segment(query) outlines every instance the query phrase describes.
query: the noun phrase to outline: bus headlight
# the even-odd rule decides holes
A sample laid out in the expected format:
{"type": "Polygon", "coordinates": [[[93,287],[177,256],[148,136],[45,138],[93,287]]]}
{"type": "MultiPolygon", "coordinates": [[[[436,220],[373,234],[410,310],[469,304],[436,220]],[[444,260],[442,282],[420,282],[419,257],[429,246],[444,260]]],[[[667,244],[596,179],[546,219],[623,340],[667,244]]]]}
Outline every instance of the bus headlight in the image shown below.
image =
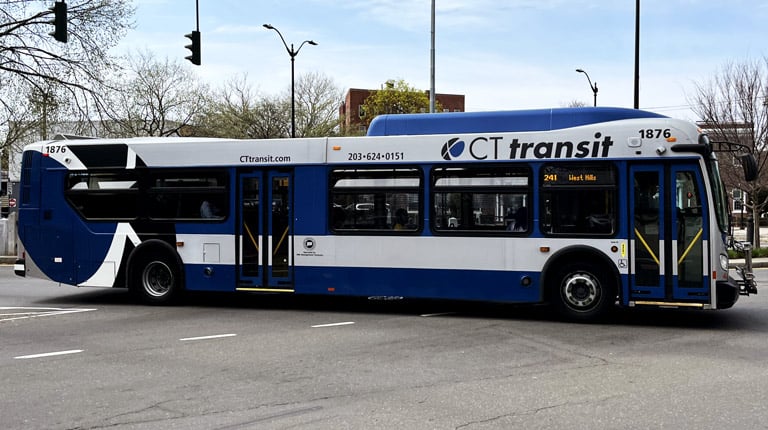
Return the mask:
{"type": "Polygon", "coordinates": [[[720,254],[720,265],[722,270],[727,272],[728,271],[729,261],[728,256],[725,254],[720,254]]]}

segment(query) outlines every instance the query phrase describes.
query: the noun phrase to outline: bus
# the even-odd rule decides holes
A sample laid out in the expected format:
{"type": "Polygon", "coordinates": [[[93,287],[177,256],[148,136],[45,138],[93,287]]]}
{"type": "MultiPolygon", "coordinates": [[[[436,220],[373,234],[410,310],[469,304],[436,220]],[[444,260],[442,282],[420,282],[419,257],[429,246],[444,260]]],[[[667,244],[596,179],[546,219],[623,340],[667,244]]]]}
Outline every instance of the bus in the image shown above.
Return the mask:
{"type": "MultiPolygon", "coordinates": [[[[18,232],[23,248],[15,269],[18,275],[41,277],[67,285],[128,288],[149,304],[171,304],[185,291],[242,292],[266,294],[351,296],[549,304],[568,320],[592,320],[616,307],[723,309],[733,306],[740,296],[758,292],[750,270],[740,270],[741,280],[730,277],[727,247],[732,245],[727,194],[719,175],[715,144],[693,124],[646,111],[618,108],[565,108],[515,111],[377,116],[366,136],[253,140],[176,137],[46,141],[27,145],[22,156],[18,232]]],[[[754,157],[743,155],[745,180],[756,177],[754,157]]]]}

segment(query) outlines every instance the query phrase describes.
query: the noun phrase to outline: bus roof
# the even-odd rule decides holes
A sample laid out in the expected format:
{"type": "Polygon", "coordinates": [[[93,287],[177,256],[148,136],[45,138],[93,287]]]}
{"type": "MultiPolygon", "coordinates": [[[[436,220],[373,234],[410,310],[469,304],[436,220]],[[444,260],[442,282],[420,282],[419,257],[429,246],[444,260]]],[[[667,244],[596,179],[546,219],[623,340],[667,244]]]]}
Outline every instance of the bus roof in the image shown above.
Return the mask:
{"type": "Polygon", "coordinates": [[[663,115],[635,109],[604,107],[590,107],[588,108],[562,108],[510,111],[480,112],[455,112],[424,114],[397,114],[379,115],[372,121],[367,136],[420,135],[493,132],[522,132],[555,130],[602,122],[636,118],[667,118],[663,115]]]}

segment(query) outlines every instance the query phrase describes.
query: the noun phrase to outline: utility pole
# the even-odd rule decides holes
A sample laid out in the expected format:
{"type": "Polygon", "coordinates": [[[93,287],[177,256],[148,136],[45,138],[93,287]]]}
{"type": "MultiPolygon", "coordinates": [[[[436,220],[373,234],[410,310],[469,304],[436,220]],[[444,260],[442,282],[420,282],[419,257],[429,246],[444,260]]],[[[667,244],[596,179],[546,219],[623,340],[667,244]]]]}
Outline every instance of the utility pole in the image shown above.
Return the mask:
{"type": "Polygon", "coordinates": [[[432,0],[431,5],[431,40],[430,59],[431,57],[430,66],[430,113],[435,113],[435,0],[432,0]]]}
{"type": "Polygon", "coordinates": [[[634,108],[639,110],[639,60],[640,38],[640,0],[636,0],[635,28],[635,56],[634,79],[634,108]]]}

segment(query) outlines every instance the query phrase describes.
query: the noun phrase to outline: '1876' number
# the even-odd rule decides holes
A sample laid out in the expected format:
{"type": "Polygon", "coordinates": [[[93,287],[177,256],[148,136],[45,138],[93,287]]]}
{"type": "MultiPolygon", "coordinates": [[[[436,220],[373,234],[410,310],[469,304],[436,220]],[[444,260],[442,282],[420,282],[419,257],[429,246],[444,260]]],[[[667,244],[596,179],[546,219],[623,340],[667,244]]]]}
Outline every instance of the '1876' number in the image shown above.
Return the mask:
{"type": "Polygon", "coordinates": [[[66,146],[62,145],[48,145],[43,149],[45,149],[45,153],[50,154],[61,153],[65,153],[66,151],[66,146]]]}
{"type": "Polygon", "coordinates": [[[638,131],[641,137],[641,138],[648,139],[657,138],[657,139],[662,137],[667,138],[671,137],[671,129],[642,129],[638,131]]]}

